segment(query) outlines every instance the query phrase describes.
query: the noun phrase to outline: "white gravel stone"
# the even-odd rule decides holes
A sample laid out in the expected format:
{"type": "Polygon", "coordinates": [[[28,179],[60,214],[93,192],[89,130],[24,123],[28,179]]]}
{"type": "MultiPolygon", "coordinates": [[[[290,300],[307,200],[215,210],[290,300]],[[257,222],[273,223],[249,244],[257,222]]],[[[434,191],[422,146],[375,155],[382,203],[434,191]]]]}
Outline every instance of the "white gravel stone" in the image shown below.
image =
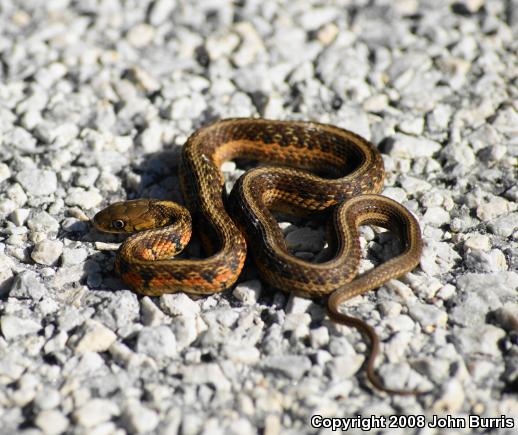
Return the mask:
{"type": "Polygon", "coordinates": [[[36,301],[41,300],[46,293],[46,288],[35,273],[31,271],[24,271],[17,275],[13,282],[11,289],[8,296],[20,299],[32,299],[36,301]]]}
{"type": "Polygon", "coordinates": [[[476,233],[468,236],[468,237],[464,243],[464,249],[467,250],[485,251],[489,251],[491,247],[490,239],[487,235],[477,234],[476,233]]]}
{"type": "Polygon", "coordinates": [[[501,307],[503,302],[509,300],[518,286],[518,275],[514,272],[498,272],[489,274],[475,273],[471,273],[461,276],[457,281],[457,294],[455,297],[455,304],[450,313],[450,320],[460,325],[473,328],[477,327],[484,322],[488,312],[501,307]]]}
{"type": "Polygon", "coordinates": [[[136,348],[139,353],[143,353],[157,360],[164,358],[171,358],[176,356],[177,352],[175,337],[169,326],[158,326],[154,327],[146,327],[141,330],[138,335],[136,348]]]}
{"type": "Polygon", "coordinates": [[[361,367],[363,363],[364,359],[361,355],[355,354],[349,354],[341,356],[335,356],[330,362],[327,366],[329,371],[332,378],[342,380],[348,379],[355,375],[361,367]]]}
{"type": "Polygon", "coordinates": [[[11,172],[7,164],[3,163],[0,162],[0,183],[7,179],[11,176],[11,172]]]}
{"type": "Polygon", "coordinates": [[[511,105],[506,106],[499,110],[497,115],[492,123],[493,126],[497,127],[498,130],[504,134],[516,137],[516,124],[518,121],[518,112],[516,108],[511,105]]]}
{"type": "Polygon", "coordinates": [[[60,331],[60,332],[46,343],[44,347],[44,352],[48,354],[52,353],[53,352],[64,350],[68,339],[68,334],[64,331],[60,331]]]}
{"type": "Polygon", "coordinates": [[[451,218],[449,213],[441,207],[429,207],[423,216],[423,220],[435,226],[441,226],[450,222],[451,218]]]}
{"type": "Polygon", "coordinates": [[[311,317],[308,313],[298,312],[293,312],[295,313],[290,313],[286,315],[285,320],[283,326],[283,331],[294,331],[301,328],[309,334],[309,325],[311,321],[311,317]]]}
{"type": "Polygon", "coordinates": [[[6,192],[9,199],[10,199],[15,202],[15,204],[19,207],[23,207],[27,202],[28,198],[25,192],[22,187],[19,183],[14,183],[9,187],[8,187],[6,192]]]}
{"type": "Polygon", "coordinates": [[[13,270],[14,266],[14,263],[12,259],[6,255],[0,253],[0,295],[3,295],[9,291],[11,287],[12,281],[14,274],[13,270]]]}
{"type": "Polygon", "coordinates": [[[70,206],[78,206],[84,209],[90,209],[98,207],[101,202],[102,202],[103,198],[99,192],[96,188],[91,188],[87,190],[78,187],[69,189],[67,197],[65,199],[65,203],[70,206]]]}
{"type": "Polygon", "coordinates": [[[464,328],[457,330],[454,339],[461,352],[466,355],[489,355],[495,357],[500,356],[501,352],[497,343],[506,335],[504,330],[489,324],[485,324],[483,325],[479,325],[476,330],[469,328],[464,328]]]}
{"type": "Polygon", "coordinates": [[[400,188],[388,187],[390,188],[385,188],[383,191],[383,195],[395,200],[401,203],[407,200],[407,193],[404,189],[400,188]]]}
{"type": "Polygon", "coordinates": [[[322,326],[318,328],[310,330],[310,339],[311,345],[314,349],[315,348],[323,347],[327,345],[329,341],[329,332],[327,328],[322,326]]]}
{"type": "Polygon", "coordinates": [[[299,379],[311,368],[311,362],[307,357],[295,355],[286,355],[284,356],[272,356],[268,357],[262,361],[262,365],[265,369],[282,375],[295,380],[299,379]]]}
{"type": "Polygon", "coordinates": [[[120,291],[115,295],[105,300],[102,305],[103,309],[98,311],[97,318],[108,327],[113,330],[117,330],[126,327],[131,326],[134,321],[139,318],[139,305],[138,300],[135,294],[129,291],[120,291]]]}
{"type": "Polygon", "coordinates": [[[259,362],[261,357],[260,352],[257,348],[248,346],[238,345],[225,345],[225,352],[227,357],[235,363],[240,364],[252,365],[259,362]]]}
{"type": "Polygon", "coordinates": [[[470,252],[466,256],[466,263],[469,267],[478,271],[487,272],[493,272],[504,271],[508,269],[508,267],[505,255],[499,249],[494,249],[489,252],[477,251],[470,252]]]}
{"type": "Polygon", "coordinates": [[[28,335],[33,334],[41,330],[42,328],[41,324],[34,320],[26,318],[19,317],[12,314],[5,314],[0,317],[0,329],[4,338],[8,340],[14,339],[28,335]]]}
{"type": "Polygon", "coordinates": [[[122,435],[124,434],[123,429],[120,429],[115,423],[111,422],[107,422],[99,425],[89,430],[89,435],[111,435],[113,434],[122,435]]]}
{"type": "Polygon", "coordinates": [[[43,410],[36,416],[35,423],[38,428],[40,428],[45,435],[58,435],[64,433],[67,429],[69,425],[69,422],[65,415],[59,411],[55,410],[43,410]]]}
{"type": "Polygon", "coordinates": [[[27,222],[27,226],[33,231],[38,232],[50,233],[48,232],[56,233],[59,229],[59,222],[55,218],[45,211],[38,211],[33,213],[27,222]]]}
{"type": "Polygon", "coordinates": [[[437,293],[437,295],[440,299],[444,300],[448,300],[449,299],[454,295],[456,290],[454,285],[449,284],[447,284],[441,288],[437,293]]]}
{"type": "Polygon", "coordinates": [[[137,48],[142,48],[150,44],[154,36],[155,32],[154,28],[144,23],[140,23],[135,26],[129,30],[126,36],[129,43],[137,48]]]}
{"type": "Polygon", "coordinates": [[[75,184],[78,186],[87,188],[93,185],[99,176],[100,172],[99,168],[93,167],[88,168],[82,168],[78,173],[75,179],[75,184]]]}
{"type": "Polygon", "coordinates": [[[262,287],[260,280],[253,280],[239,283],[232,293],[234,297],[246,305],[254,305],[261,293],[262,287]]]}
{"type": "Polygon", "coordinates": [[[32,153],[37,151],[36,143],[36,139],[27,131],[19,127],[15,127],[5,133],[3,139],[4,143],[7,143],[23,152],[32,153]]]}
{"type": "Polygon", "coordinates": [[[61,397],[58,391],[52,388],[46,387],[38,391],[36,396],[34,400],[34,404],[36,405],[38,409],[44,410],[48,410],[53,409],[58,407],[61,402],[61,397]]]}
{"type": "Polygon", "coordinates": [[[82,326],[82,327],[78,334],[70,339],[75,343],[75,351],[80,353],[89,352],[103,352],[107,350],[117,338],[115,333],[101,323],[91,319],[88,319],[82,326]]]}
{"type": "Polygon", "coordinates": [[[443,104],[439,104],[429,115],[427,118],[427,122],[429,126],[432,131],[443,131],[447,128],[451,118],[452,111],[451,106],[443,104]]]}
{"type": "Polygon", "coordinates": [[[491,220],[488,225],[488,227],[492,233],[502,237],[508,237],[515,232],[518,227],[518,213],[509,213],[508,215],[499,217],[491,220]]]}
{"type": "Polygon", "coordinates": [[[411,194],[415,194],[431,190],[431,184],[421,179],[411,176],[403,175],[401,178],[401,184],[403,188],[407,193],[411,194]]]}
{"type": "Polygon", "coordinates": [[[120,414],[119,407],[112,401],[104,399],[92,399],[84,404],[75,411],[73,416],[75,421],[80,425],[86,428],[92,428],[111,419],[111,418],[120,414]]]}
{"type": "MultiPolygon", "coordinates": [[[[177,99],[170,107],[168,117],[173,120],[180,119],[192,116],[202,116],[202,113],[207,109],[207,105],[205,101],[201,96],[191,95],[192,96],[177,99]]],[[[147,134],[150,136],[146,138],[142,135],[141,140],[146,140],[150,143],[147,144],[143,142],[142,145],[146,150],[153,150],[153,144],[157,150],[161,146],[158,128],[157,130],[153,133],[151,131],[147,134]],[[157,136],[154,139],[153,134],[157,136]]]]}
{"type": "Polygon", "coordinates": [[[10,219],[15,225],[20,226],[24,225],[30,213],[30,209],[24,208],[19,208],[21,209],[14,210],[9,216],[10,219]]]}
{"type": "Polygon", "coordinates": [[[38,169],[32,168],[34,169],[26,169],[19,172],[16,176],[17,180],[29,195],[37,196],[41,196],[53,194],[57,188],[57,178],[55,173],[51,171],[38,169]]]}
{"type": "Polygon", "coordinates": [[[158,415],[154,410],[150,409],[137,401],[133,400],[126,405],[126,406],[121,417],[127,429],[132,433],[149,433],[155,430],[160,420],[158,415]]]}
{"type": "Polygon", "coordinates": [[[85,261],[88,255],[88,251],[83,248],[74,248],[64,247],[62,255],[62,266],[71,266],[81,264],[85,261]]]}
{"type": "Polygon", "coordinates": [[[121,183],[120,179],[115,176],[115,175],[108,172],[102,172],[96,182],[96,187],[101,190],[104,190],[109,192],[113,192],[117,191],[120,187],[121,183]]]}
{"type": "Polygon", "coordinates": [[[432,407],[435,412],[445,413],[455,413],[459,412],[463,403],[465,399],[465,393],[459,380],[455,379],[449,379],[442,387],[442,393],[439,399],[435,401],[432,407]]]}
{"type": "Polygon", "coordinates": [[[36,389],[38,388],[40,380],[35,376],[31,374],[25,374],[19,379],[18,384],[16,389],[11,396],[11,400],[18,406],[22,407],[25,406],[35,398],[36,393],[36,389]]]}
{"type": "Polygon", "coordinates": [[[61,255],[63,250],[63,243],[59,241],[55,240],[49,240],[45,239],[35,244],[34,248],[31,253],[31,257],[36,263],[46,265],[54,265],[57,261],[61,255]]]}
{"type": "Polygon", "coordinates": [[[167,323],[169,319],[167,317],[157,306],[149,297],[143,297],[140,302],[140,310],[142,319],[142,323],[146,326],[154,326],[167,323]]]}
{"type": "Polygon", "coordinates": [[[153,26],[157,26],[161,24],[168,19],[169,14],[173,11],[175,6],[175,2],[167,0],[157,0],[153,2],[149,12],[149,21],[153,26]]]}
{"type": "Polygon", "coordinates": [[[251,22],[239,22],[234,28],[239,35],[242,41],[239,49],[234,54],[232,58],[234,63],[239,67],[243,67],[251,64],[265,49],[262,39],[251,22]]]}
{"type": "Polygon", "coordinates": [[[160,297],[160,306],[164,312],[172,316],[197,316],[200,312],[200,306],[187,295],[183,293],[177,293],[175,294],[165,294],[160,297]]]}
{"type": "Polygon", "coordinates": [[[401,132],[411,135],[417,136],[423,134],[424,124],[424,119],[419,117],[413,118],[414,117],[409,117],[402,120],[399,124],[399,128],[401,132]]]}
{"type": "Polygon", "coordinates": [[[121,343],[116,341],[110,346],[109,350],[110,354],[114,359],[117,364],[123,367],[130,368],[148,366],[156,368],[156,364],[148,357],[146,355],[138,354],[134,352],[127,346],[121,343]]]}
{"type": "Polygon", "coordinates": [[[407,304],[410,316],[419,323],[425,332],[433,332],[438,327],[445,327],[448,319],[447,313],[440,309],[432,305],[427,305],[414,301],[414,302],[407,304]]]}
{"type": "Polygon", "coordinates": [[[441,145],[435,141],[403,134],[395,134],[388,139],[387,146],[388,146],[387,153],[393,157],[409,158],[430,157],[441,149],[441,145]]]}
{"type": "Polygon", "coordinates": [[[178,351],[180,351],[191,345],[196,340],[198,336],[208,328],[206,323],[199,317],[187,316],[179,316],[172,322],[172,329],[176,338],[176,346],[178,351]]]}
{"type": "Polygon", "coordinates": [[[2,199],[4,200],[0,200],[0,217],[4,217],[8,216],[14,212],[16,208],[16,206],[15,202],[9,199],[2,199]]]}
{"type": "MultiPolygon", "coordinates": [[[[312,303],[311,299],[301,297],[290,294],[290,296],[286,308],[286,313],[290,315],[302,314],[307,312],[312,303]]],[[[308,315],[301,316],[305,318],[308,315]]],[[[286,321],[288,323],[288,315],[286,321]]]]}
{"type": "Polygon", "coordinates": [[[222,35],[209,35],[206,45],[207,50],[212,60],[216,60],[221,58],[225,56],[229,56],[236,48],[239,44],[240,40],[238,35],[234,33],[229,33],[222,35]]]}
{"type": "Polygon", "coordinates": [[[197,385],[208,384],[213,385],[217,390],[222,392],[229,391],[231,387],[231,384],[222,371],[220,366],[215,363],[205,363],[201,364],[193,365],[181,368],[182,379],[184,383],[197,385]]]}
{"type": "Polygon", "coordinates": [[[160,88],[160,83],[147,71],[138,67],[134,67],[128,70],[128,76],[134,83],[138,85],[142,88],[147,92],[157,92],[160,88]]]}
{"type": "Polygon", "coordinates": [[[140,144],[146,152],[155,152],[161,149],[162,145],[162,138],[163,132],[160,124],[156,123],[152,123],[146,130],[144,130],[139,139],[140,144]]]}

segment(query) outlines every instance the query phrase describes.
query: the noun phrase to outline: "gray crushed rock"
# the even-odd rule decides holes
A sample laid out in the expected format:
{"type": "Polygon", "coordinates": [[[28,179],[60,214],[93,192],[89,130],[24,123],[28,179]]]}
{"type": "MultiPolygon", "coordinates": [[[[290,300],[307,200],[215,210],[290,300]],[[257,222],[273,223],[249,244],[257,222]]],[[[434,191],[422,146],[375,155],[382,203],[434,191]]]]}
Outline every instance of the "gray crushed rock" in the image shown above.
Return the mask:
{"type": "MultiPolygon", "coordinates": [[[[0,367],[0,433],[29,435],[92,434],[281,434],[317,433],[308,423],[312,414],[336,417],[391,414],[518,415],[516,332],[518,328],[518,110],[516,91],[518,17],[511,3],[498,0],[388,1],[261,0],[100,2],[26,2],[3,0],[0,9],[0,367]],[[127,290],[115,275],[113,259],[121,238],[98,235],[87,221],[106,204],[127,198],[150,197],[181,199],[177,171],[181,146],[192,132],[211,120],[234,116],[316,120],[347,128],[370,139],[382,151],[386,172],[384,194],[404,204],[420,221],[425,247],[419,266],[412,272],[344,305],[345,312],[366,320],[381,337],[381,352],[376,364],[381,379],[392,388],[430,390],[426,396],[395,398],[371,389],[362,370],[369,346],[357,330],[330,321],[321,302],[283,294],[262,282],[251,265],[232,291],[196,299],[182,293],[143,298],[127,290]]],[[[324,261],[328,256],[324,225],[296,218],[280,222],[291,254],[308,261],[324,261]]],[[[362,270],[374,267],[399,252],[395,239],[370,228],[361,230],[362,270]]],[[[222,166],[228,191],[246,168],[228,161],[222,166]]],[[[188,246],[189,256],[201,256],[199,243],[188,246]]]]}

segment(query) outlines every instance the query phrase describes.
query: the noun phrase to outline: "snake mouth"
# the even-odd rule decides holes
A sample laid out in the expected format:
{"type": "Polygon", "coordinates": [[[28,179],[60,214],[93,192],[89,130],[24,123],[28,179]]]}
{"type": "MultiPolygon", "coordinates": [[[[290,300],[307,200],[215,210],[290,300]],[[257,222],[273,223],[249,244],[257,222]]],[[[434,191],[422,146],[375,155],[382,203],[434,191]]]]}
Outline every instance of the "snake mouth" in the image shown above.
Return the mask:
{"type": "Polygon", "coordinates": [[[101,212],[98,212],[94,217],[90,219],[90,225],[92,226],[98,231],[102,233],[119,234],[120,234],[120,231],[118,231],[106,226],[99,223],[99,216],[101,212]]]}
{"type": "Polygon", "coordinates": [[[94,217],[89,220],[91,226],[97,230],[103,232],[102,228],[100,228],[95,219],[97,215],[94,216],[94,217]]]}
{"type": "Polygon", "coordinates": [[[94,227],[96,231],[107,234],[121,234],[121,233],[116,231],[105,229],[106,228],[99,226],[92,218],[90,221],[90,224],[94,227]]]}

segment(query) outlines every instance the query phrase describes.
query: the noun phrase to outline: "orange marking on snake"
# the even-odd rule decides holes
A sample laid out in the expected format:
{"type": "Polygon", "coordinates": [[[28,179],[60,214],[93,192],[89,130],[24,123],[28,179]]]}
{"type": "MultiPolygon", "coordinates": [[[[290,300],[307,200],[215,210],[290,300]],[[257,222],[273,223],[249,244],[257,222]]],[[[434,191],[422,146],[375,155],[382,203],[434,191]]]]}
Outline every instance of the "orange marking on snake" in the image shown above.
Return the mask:
{"type": "MultiPolygon", "coordinates": [[[[384,387],[374,373],[373,363],[379,347],[379,341],[372,327],[362,320],[351,318],[338,310],[340,304],[352,297],[373,289],[413,269],[419,262],[422,250],[422,241],[418,222],[405,207],[388,198],[378,195],[382,188],[384,177],[383,158],[373,144],[354,133],[331,125],[297,121],[275,121],[260,119],[231,119],[219,121],[198,130],[190,136],[183,148],[179,177],[184,199],[202,234],[200,238],[209,257],[198,259],[164,258],[177,247],[162,241],[164,237],[182,233],[192,227],[186,210],[176,204],[155,200],[126,202],[99,212],[94,219],[100,228],[112,232],[110,225],[124,209],[135,217],[153,215],[162,218],[169,213],[172,224],[131,236],[121,247],[117,255],[124,267],[123,279],[136,292],[147,295],[158,295],[183,291],[198,295],[207,295],[230,288],[237,280],[243,267],[248,245],[253,254],[262,279],[274,287],[303,296],[315,298],[328,295],[328,314],[337,322],[355,327],[370,338],[372,347],[367,366],[368,379],[379,389],[394,394],[415,394],[419,392],[395,390],[384,387]],[[337,248],[335,258],[319,264],[302,261],[286,252],[282,233],[277,229],[270,209],[284,208],[287,202],[287,210],[320,211],[336,206],[333,218],[337,248]],[[401,254],[355,279],[361,257],[358,229],[359,225],[379,225],[398,233],[403,246],[401,254]],[[274,164],[247,172],[237,181],[227,202],[223,202],[225,185],[220,165],[225,161],[240,158],[274,164]]],[[[187,242],[188,236],[182,235],[174,239],[187,242]]]]}

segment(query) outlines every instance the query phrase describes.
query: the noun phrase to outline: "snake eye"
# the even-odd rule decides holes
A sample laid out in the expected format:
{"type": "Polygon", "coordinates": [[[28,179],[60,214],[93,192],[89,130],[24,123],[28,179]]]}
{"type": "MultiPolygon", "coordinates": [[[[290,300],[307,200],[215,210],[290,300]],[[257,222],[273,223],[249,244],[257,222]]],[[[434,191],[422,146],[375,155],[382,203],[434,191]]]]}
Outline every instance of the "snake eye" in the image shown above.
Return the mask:
{"type": "Polygon", "coordinates": [[[122,220],[115,220],[111,222],[112,227],[118,230],[124,228],[125,224],[126,223],[122,220]]]}

